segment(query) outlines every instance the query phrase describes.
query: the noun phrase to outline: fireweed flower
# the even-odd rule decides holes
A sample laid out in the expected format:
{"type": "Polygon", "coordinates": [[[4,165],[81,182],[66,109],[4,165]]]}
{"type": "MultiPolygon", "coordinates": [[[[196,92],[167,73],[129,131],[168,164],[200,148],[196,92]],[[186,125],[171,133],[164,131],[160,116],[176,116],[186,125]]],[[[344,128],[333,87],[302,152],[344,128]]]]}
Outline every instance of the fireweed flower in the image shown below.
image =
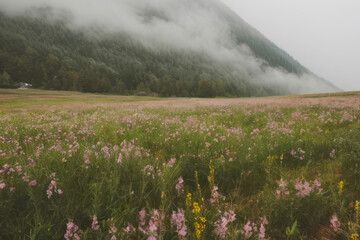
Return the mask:
{"type": "Polygon", "coordinates": [[[329,155],[331,158],[335,158],[335,149],[332,149],[332,150],[329,155]]]}
{"type": "Polygon", "coordinates": [[[128,222],[128,226],[124,229],[127,234],[131,234],[129,233],[134,232],[137,230],[129,223],[128,222]]]}
{"type": "Polygon", "coordinates": [[[335,213],[330,220],[331,226],[331,228],[335,231],[333,232],[338,232],[340,229],[341,224],[336,215],[335,213]]]}
{"type": "Polygon", "coordinates": [[[310,193],[311,193],[313,189],[310,186],[309,182],[305,181],[304,185],[298,178],[296,182],[295,189],[297,189],[299,191],[296,195],[299,197],[302,197],[310,195],[310,193]]]}
{"type": "Polygon", "coordinates": [[[110,234],[115,234],[117,231],[117,229],[115,225],[111,225],[109,231],[110,234]]]}
{"type": "Polygon", "coordinates": [[[226,212],[214,223],[215,227],[215,232],[219,239],[225,239],[228,229],[227,225],[232,222],[235,221],[236,217],[235,219],[236,214],[231,210],[228,212],[226,212]]]}
{"type": "Polygon", "coordinates": [[[92,230],[96,231],[99,230],[100,226],[98,224],[97,217],[95,214],[93,217],[93,221],[91,226],[92,230]]]}
{"type": "Polygon", "coordinates": [[[36,186],[37,184],[36,180],[31,181],[28,185],[31,186],[36,186]]]}
{"type": "Polygon", "coordinates": [[[46,192],[49,199],[50,199],[54,192],[59,194],[60,196],[63,193],[62,190],[57,188],[56,178],[55,177],[55,173],[53,173],[50,175],[51,181],[46,192]]]}
{"type": "Polygon", "coordinates": [[[183,188],[184,187],[183,182],[184,182],[182,177],[181,176],[178,178],[178,182],[175,187],[179,194],[180,190],[182,193],[184,191],[183,188]]]}
{"type": "Polygon", "coordinates": [[[214,186],[212,192],[210,200],[210,203],[213,205],[218,204],[222,201],[224,201],[226,197],[222,195],[219,193],[218,192],[218,187],[216,186],[214,186]]]}
{"type": "Polygon", "coordinates": [[[252,234],[252,230],[253,230],[251,226],[251,222],[249,220],[247,223],[243,228],[245,232],[245,237],[246,239],[250,238],[252,234]]]}
{"type": "Polygon", "coordinates": [[[70,221],[67,224],[67,229],[65,234],[64,237],[66,240],[70,240],[74,239],[76,240],[80,240],[80,235],[82,232],[79,228],[74,222],[70,221]]]}
{"type": "Polygon", "coordinates": [[[174,163],[175,165],[176,159],[177,158],[171,158],[170,160],[166,165],[166,166],[171,168],[172,166],[173,168],[174,163]]]}
{"type": "Polygon", "coordinates": [[[86,164],[90,164],[89,156],[86,154],[84,154],[84,159],[86,164]]]}
{"type": "Polygon", "coordinates": [[[184,214],[184,210],[182,209],[178,209],[178,212],[173,211],[171,218],[171,224],[172,226],[176,226],[176,231],[178,234],[179,239],[185,239],[185,237],[187,233],[187,227],[185,223],[186,221],[184,214]]]}
{"type": "Polygon", "coordinates": [[[276,198],[279,199],[287,199],[285,198],[289,195],[289,191],[287,187],[287,183],[282,179],[280,179],[279,187],[277,188],[276,193],[276,198]]]}

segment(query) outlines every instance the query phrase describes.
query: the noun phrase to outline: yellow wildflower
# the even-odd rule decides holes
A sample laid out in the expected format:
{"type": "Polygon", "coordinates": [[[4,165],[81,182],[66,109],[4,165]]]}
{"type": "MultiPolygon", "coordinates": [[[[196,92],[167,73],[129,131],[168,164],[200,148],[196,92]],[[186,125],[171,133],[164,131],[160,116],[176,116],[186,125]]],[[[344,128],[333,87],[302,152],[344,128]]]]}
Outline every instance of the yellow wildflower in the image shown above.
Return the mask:
{"type": "Polygon", "coordinates": [[[193,194],[189,193],[188,192],[186,200],[186,204],[187,206],[191,206],[192,195],[193,194]]]}
{"type": "Polygon", "coordinates": [[[206,223],[206,219],[205,217],[201,217],[197,218],[196,216],[194,226],[195,227],[196,235],[197,239],[200,239],[203,231],[205,230],[206,226],[205,221],[206,223]]]}
{"type": "Polygon", "coordinates": [[[344,181],[341,181],[338,183],[339,187],[339,193],[340,195],[343,191],[344,181]]]}
{"type": "Polygon", "coordinates": [[[355,205],[356,218],[359,218],[360,216],[360,203],[357,199],[355,205]]]}
{"type": "Polygon", "coordinates": [[[359,240],[359,235],[355,233],[356,234],[352,234],[350,238],[350,239],[355,240],[359,240]]]}
{"type": "Polygon", "coordinates": [[[197,202],[194,202],[193,204],[193,208],[192,212],[195,213],[199,213],[201,209],[200,208],[197,202]]]}
{"type": "Polygon", "coordinates": [[[205,217],[199,217],[202,222],[205,223],[207,221],[205,217]]]}

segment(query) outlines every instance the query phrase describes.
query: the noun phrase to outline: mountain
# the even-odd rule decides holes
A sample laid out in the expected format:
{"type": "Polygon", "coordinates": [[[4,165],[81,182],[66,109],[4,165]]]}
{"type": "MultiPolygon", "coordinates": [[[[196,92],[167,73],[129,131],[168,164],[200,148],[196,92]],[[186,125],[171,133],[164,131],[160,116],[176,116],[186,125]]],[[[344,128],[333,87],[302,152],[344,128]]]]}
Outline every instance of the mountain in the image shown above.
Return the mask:
{"type": "Polygon", "coordinates": [[[26,1],[3,0],[0,5],[0,87],[15,87],[20,82],[32,83],[33,87],[58,90],[77,90],[85,92],[108,92],[112,93],[169,96],[194,96],[203,97],[226,96],[259,96],[339,91],[336,87],[312,73],[243,20],[218,0],[124,0],[120,1],[114,0],[95,1],[79,0],[75,2],[66,0],[60,2],[40,0],[26,1]]]}

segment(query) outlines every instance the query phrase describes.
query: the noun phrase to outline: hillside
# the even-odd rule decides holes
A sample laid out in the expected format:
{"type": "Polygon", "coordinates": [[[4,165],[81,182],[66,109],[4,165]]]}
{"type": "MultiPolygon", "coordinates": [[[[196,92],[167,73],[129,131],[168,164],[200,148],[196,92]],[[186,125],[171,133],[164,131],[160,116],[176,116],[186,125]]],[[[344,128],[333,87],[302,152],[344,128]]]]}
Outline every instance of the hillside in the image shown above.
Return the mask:
{"type": "Polygon", "coordinates": [[[60,10],[53,6],[33,6],[13,14],[2,5],[0,16],[0,87],[16,87],[19,82],[29,82],[36,88],[59,90],[76,90],[86,92],[93,92],[169,96],[194,96],[203,97],[226,96],[258,96],[339,91],[331,84],[316,76],[286,53],[267,39],[224,5],[217,1],[204,1],[181,1],[174,7],[159,5],[137,5],[133,6],[137,21],[129,18],[129,24],[140,25],[138,29],[110,24],[102,15],[100,20],[90,18],[80,25],[76,10],[69,6],[64,7],[60,10]],[[187,23],[184,18],[176,17],[176,10],[186,12],[186,6],[190,6],[191,10],[187,12],[189,19],[195,18],[194,22],[187,23]]]}

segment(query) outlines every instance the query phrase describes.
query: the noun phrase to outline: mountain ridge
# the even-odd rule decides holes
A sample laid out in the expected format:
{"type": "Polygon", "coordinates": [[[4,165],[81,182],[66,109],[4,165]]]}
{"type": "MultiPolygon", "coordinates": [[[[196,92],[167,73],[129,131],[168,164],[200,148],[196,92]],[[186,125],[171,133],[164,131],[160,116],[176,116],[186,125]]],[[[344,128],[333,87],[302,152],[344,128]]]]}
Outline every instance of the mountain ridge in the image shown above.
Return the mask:
{"type": "MultiPolygon", "coordinates": [[[[209,9],[198,7],[190,11],[187,17],[191,18],[197,11],[201,17],[193,17],[200,23],[198,28],[189,29],[192,23],[177,16],[170,16],[166,6],[152,7],[144,6],[145,12],[135,12],[144,20],[133,20],[142,27],[147,25],[151,30],[162,34],[153,36],[151,31],[140,32],[136,35],[136,29],[129,32],[111,29],[117,24],[108,28],[101,28],[102,23],[91,25],[68,27],[74,22],[80,22],[71,10],[60,11],[48,6],[26,9],[27,14],[8,15],[3,12],[0,16],[1,41],[0,54],[0,74],[9,74],[13,82],[30,81],[36,87],[49,89],[70,90],[78,90],[86,92],[105,92],[168,96],[197,96],[202,97],[227,96],[258,96],[335,91],[339,89],[316,76],[252,27],[219,1],[198,1],[197,4],[204,4],[209,9]],[[211,23],[218,25],[212,30],[206,29],[208,16],[214,17],[211,23]],[[162,36],[165,29],[176,36],[162,36]],[[178,35],[181,39],[175,42],[178,35]],[[312,86],[320,85],[312,90],[312,86]]],[[[180,6],[185,9],[181,0],[180,6]]]]}

